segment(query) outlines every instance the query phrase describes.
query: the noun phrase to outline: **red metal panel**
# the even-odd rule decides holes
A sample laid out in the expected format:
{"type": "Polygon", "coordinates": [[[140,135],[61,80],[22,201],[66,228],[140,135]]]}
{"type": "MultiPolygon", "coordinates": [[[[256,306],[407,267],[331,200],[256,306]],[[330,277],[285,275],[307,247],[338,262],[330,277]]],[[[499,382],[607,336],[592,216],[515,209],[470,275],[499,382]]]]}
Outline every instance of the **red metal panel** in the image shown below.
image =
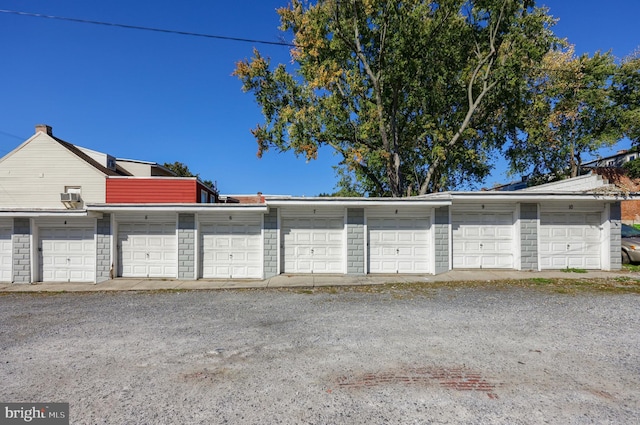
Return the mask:
{"type": "Polygon", "coordinates": [[[196,179],[170,178],[108,178],[106,183],[106,203],[199,203],[199,196],[196,179]]]}

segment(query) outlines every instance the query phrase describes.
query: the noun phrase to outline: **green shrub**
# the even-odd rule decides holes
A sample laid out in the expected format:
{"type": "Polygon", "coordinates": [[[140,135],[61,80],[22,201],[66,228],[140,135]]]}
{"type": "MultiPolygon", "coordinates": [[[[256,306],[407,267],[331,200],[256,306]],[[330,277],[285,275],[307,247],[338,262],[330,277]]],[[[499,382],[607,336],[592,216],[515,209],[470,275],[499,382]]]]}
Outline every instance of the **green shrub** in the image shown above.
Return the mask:
{"type": "Polygon", "coordinates": [[[640,178],[640,158],[638,158],[627,162],[623,164],[623,168],[626,172],[629,177],[634,178],[640,178]]]}

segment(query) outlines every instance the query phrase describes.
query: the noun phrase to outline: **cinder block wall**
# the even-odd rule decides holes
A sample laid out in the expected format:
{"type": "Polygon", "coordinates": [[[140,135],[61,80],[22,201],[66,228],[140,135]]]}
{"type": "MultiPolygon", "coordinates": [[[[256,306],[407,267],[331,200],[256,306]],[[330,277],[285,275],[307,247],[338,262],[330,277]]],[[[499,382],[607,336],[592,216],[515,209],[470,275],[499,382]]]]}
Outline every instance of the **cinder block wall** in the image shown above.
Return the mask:
{"type": "Polygon", "coordinates": [[[277,257],[278,249],[277,226],[277,208],[271,208],[268,213],[264,215],[264,241],[263,258],[264,278],[269,278],[275,276],[277,273],[277,257]]]}
{"type": "Polygon", "coordinates": [[[349,208],[347,211],[347,274],[365,274],[365,246],[364,223],[364,208],[349,208]]]}
{"type": "Polygon", "coordinates": [[[196,250],[195,235],[195,214],[178,214],[178,279],[196,279],[195,266],[196,250]]]}
{"type": "Polygon", "coordinates": [[[31,230],[29,218],[15,218],[14,221],[13,248],[13,283],[20,284],[28,284],[32,282],[31,269],[31,251],[30,236],[31,230]]]}
{"type": "Polygon", "coordinates": [[[520,204],[520,234],[521,256],[521,270],[538,270],[538,208],[537,204],[530,203],[532,204],[520,204]]]}
{"type": "Polygon", "coordinates": [[[435,208],[435,221],[433,226],[435,234],[435,267],[434,274],[444,273],[450,270],[449,257],[450,236],[449,227],[449,206],[435,208]]]}
{"type": "Polygon", "coordinates": [[[622,268],[621,257],[621,202],[615,202],[610,205],[610,247],[611,255],[610,260],[611,270],[619,270],[622,268]]]}
{"type": "Polygon", "coordinates": [[[96,251],[96,283],[102,282],[114,277],[115,276],[111,276],[111,214],[104,213],[102,218],[97,220],[97,236],[96,240],[97,244],[96,251]]]}

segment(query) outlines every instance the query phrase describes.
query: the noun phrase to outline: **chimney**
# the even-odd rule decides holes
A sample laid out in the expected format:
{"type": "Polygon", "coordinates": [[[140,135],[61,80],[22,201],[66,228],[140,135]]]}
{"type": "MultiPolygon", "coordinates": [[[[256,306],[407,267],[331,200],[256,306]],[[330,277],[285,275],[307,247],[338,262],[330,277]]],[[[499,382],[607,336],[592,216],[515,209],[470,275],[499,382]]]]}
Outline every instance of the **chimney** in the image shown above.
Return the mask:
{"type": "Polygon", "coordinates": [[[37,124],[35,127],[35,132],[43,132],[50,136],[52,136],[52,127],[48,125],[44,124],[37,124]]]}

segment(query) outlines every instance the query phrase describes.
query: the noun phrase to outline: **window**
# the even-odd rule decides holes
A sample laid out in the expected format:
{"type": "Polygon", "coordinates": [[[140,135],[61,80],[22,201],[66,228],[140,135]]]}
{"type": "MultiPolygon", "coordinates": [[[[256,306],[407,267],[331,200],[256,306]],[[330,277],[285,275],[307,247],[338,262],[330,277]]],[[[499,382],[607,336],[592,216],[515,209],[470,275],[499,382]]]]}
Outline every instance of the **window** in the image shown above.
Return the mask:
{"type": "Polygon", "coordinates": [[[201,197],[200,202],[203,203],[208,203],[208,192],[204,190],[201,190],[201,197]]]}

